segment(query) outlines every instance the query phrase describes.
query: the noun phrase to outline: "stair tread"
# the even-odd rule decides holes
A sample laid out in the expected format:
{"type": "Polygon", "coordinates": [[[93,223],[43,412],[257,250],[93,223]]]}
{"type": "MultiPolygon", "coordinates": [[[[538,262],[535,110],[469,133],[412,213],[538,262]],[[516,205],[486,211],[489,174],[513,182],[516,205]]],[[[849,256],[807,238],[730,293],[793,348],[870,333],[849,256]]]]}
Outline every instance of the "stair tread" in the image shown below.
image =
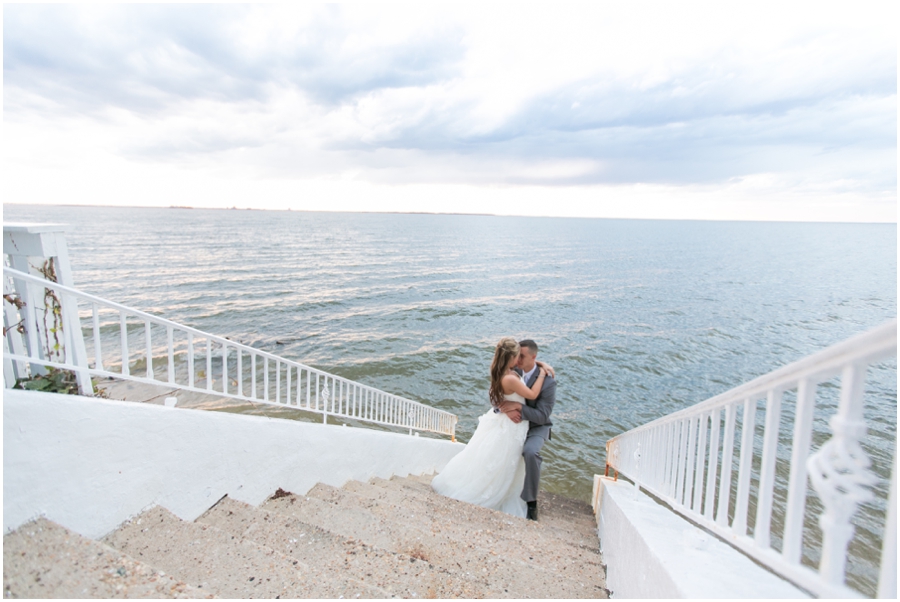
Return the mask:
{"type": "Polygon", "coordinates": [[[501,556],[531,564],[539,564],[543,569],[553,571],[560,577],[602,582],[603,569],[599,552],[599,545],[589,548],[575,546],[546,529],[542,525],[436,495],[425,502],[413,499],[400,493],[356,482],[350,482],[340,489],[322,484],[317,485],[306,495],[341,506],[366,509],[386,520],[401,525],[411,523],[438,537],[451,540],[474,540],[479,547],[501,556]]]}
{"type": "Polygon", "coordinates": [[[4,597],[37,598],[196,598],[213,597],[209,592],[199,590],[155,568],[105,544],[82,536],[44,518],[39,518],[4,536],[3,543],[4,597]]]}
{"type": "Polygon", "coordinates": [[[242,540],[213,526],[183,521],[161,507],[154,507],[128,522],[104,538],[104,542],[137,558],[146,559],[195,587],[226,597],[238,598],[261,597],[313,597],[326,598],[385,597],[385,592],[351,579],[335,579],[310,568],[271,548],[242,540]]]}
{"type": "Polygon", "coordinates": [[[469,584],[445,570],[410,556],[367,545],[359,540],[338,535],[284,513],[271,511],[225,498],[197,520],[274,549],[313,567],[330,572],[339,571],[360,581],[373,584],[389,593],[402,597],[458,597],[466,595],[469,584]]]}
{"type": "Polygon", "coordinates": [[[541,491],[539,495],[540,520],[536,522],[526,521],[471,504],[454,500],[438,494],[432,490],[430,484],[418,482],[411,484],[403,479],[381,479],[376,477],[370,480],[370,484],[385,490],[401,492],[410,498],[433,504],[438,500],[447,507],[461,508],[466,507],[467,520],[481,520],[498,523],[501,517],[516,522],[526,522],[533,530],[549,532],[552,536],[562,538],[578,548],[589,550],[600,550],[596,534],[596,525],[593,521],[592,511],[589,505],[541,491]],[[571,512],[578,518],[578,524],[571,524],[561,512],[571,512]],[[584,511],[590,513],[591,520],[584,520],[584,511]],[[574,514],[576,507],[579,513],[574,514]]]}
{"type": "Polygon", "coordinates": [[[270,500],[262,507],[291,514],[303,520],[344,536],[361,539],[369,544],[424,559],[453,573],[465,577],[476,591],[484,591],[484,596],[492,597],[605,597],[605,586],[595,571],[589,578],[576,579],[542,567],[538,561],[529,562],[507,557],[469,538],[463,539],[441,537],[429,527],[424,529],[407,521],[393,522],[365,507],[341,506],[309,496],[291,496],[270,500]]]}
{"type": "MultiPolygon", "coordinates": [[[[524,523],[537,530],[550,529],[554,538],[561,534],[570,538],[574,545],[585,545],[590,549],[599,548],[596,538],[596,528],[592,511],[589,504],[542,491],[540,495],[541,521],[524,523]]],[[[384,480],[375,478],[370,482],[351,481],[344,485],[344,489],[369,497],[391,499],[391,495],[401,495],[407,500],[417,501],[439,509],[449,506],[458,505],[471,508],[471,520],[482,520],[489,524],[496,523],[500,526],[509,522],[510,517],[492,510],[445,497],[431,490],[429,482],[427,490],[419,487],[411,488],[404,486],[401,479],[384,480]]],[[[521,522],[516,518],[515,524],[521,522]]]]}

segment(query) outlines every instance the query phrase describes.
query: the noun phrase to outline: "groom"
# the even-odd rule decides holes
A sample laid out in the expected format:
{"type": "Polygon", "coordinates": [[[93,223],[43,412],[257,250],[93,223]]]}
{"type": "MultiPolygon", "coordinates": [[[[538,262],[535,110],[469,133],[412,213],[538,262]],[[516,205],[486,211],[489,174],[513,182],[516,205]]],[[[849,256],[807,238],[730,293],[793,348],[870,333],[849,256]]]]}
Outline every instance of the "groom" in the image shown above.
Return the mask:
{"type": "MultiPolygon", "coordinates": [[[[521,407],[521,411],[509,412],[509,417],[518,424],[523,419],[528,420],[530,424],[523,451],[526,467],[525,482],[521,497],[527,504],[527,519],[538,520],[537,498],[542,460],[539,452],[546,441],[551,438],[551,425],[550,417],[555,401],[556,382],[548,372],[537,399],[527,400],[521,407]]],[[[537,344],[533,340],[527,339],[519,342],[521,348],[515,371],[524,376],[526,386],[531,387],[537,378],[538,370],[535,362],[538,350],[537,344]]]]}

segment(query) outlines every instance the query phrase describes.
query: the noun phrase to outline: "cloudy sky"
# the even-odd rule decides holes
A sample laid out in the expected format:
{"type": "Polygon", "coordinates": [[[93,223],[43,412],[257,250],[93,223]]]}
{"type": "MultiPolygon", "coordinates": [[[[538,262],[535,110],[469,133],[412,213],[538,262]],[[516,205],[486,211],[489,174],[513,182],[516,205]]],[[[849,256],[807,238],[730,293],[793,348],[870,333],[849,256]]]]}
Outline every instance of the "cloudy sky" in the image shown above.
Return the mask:
{"type": "Polygon", "coordinates": [[[3,5],[3,202],[269,208],[302,210],[459,212],[559,216],[870,221],[897,221],[897,11],[895,2],[796,3],[598,2],[543,5],[496,4],[264,5],[3,5]]]}

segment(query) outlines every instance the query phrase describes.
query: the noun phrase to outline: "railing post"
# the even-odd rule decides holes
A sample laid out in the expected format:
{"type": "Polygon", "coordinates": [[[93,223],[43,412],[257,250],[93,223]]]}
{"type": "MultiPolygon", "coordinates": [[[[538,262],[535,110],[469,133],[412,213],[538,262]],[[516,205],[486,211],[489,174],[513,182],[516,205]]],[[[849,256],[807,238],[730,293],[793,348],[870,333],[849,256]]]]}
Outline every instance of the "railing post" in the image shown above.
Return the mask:
{"type": "Polygon", "coordinates": [[[18,379],[27,377],[26,364],[21,361],[14,362],[7,357],[8,352],[16,355],[25,356],[30,355],[26,346],[26,341],[18,329],[20,324],[27,337],[26,327],[28,322],[25,301],[25,292],[26,283],[18,280],[13,280],[13,289],[9,288],[9,278],[4,275],[3,294],[15,295],[23,305],[20,307],[4,301],[4,327],[7,331],[4,341],[4,376],[8,388],[12,388],[18,379]]]}
{"type": "Polygon", "coordinates": [[[84,343],[83,333],[77,306],[77,300],[60,291],[59,295],[62,315],[63,326],[68,342],[66,351],[67,361],[77,366],[76,378],[80,395],[93,397],[94,391],[90,375],[86,347],[84,343]]]}
{"type": "Polygon", "coordinates": [[[897,503],[896,489],[897,475],[897,440],[895,436],[895,448],[891,476],[891,486],[887,504],[888,512],[884,533],[885,537],[882,548],[880,574],[877,594],[878,598],[886,598],[897,599],[897,503]]]}
{"type": "Polygon", "coordinates": [[[851,364],[845,368],[842,378],[841,397],[838,412],[829,420],[834,436],[809,458],[806,463],[812,485],[822,500],[824,511],[818,519],[823,533],[822,553],[819,570],[823,578],[833,584],[842,584],[844,580],[847,547],[855,530],[851,520],[859,504],[869,501],[872,497],[870,487],[878,481],[877,477],[867,470],[871,462],[859,443],[866,433],[862,402],[866,365],[851,364]]]}

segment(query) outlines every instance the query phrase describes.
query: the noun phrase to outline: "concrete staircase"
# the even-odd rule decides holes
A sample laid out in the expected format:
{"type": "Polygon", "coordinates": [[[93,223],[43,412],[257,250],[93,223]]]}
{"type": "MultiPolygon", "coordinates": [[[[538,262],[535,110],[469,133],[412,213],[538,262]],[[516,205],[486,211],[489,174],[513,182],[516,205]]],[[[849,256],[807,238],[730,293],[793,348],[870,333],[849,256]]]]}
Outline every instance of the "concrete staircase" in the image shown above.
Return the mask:
{"type": "Polygon", "coordinates": [[[342,489],[320,484],[301,497],[280,490],[258,508],[225,497],[193,522],[185,522],[159,506],[146,511],[98,541],[89,540],[42,518],[4,536],[4,597],[249,598],[608,598],[592,510],[588,504],[541,492],[539,523],[532,522],[439,496],[430,490],[431,475],[366,482],[350,481],[342,489]]]}

